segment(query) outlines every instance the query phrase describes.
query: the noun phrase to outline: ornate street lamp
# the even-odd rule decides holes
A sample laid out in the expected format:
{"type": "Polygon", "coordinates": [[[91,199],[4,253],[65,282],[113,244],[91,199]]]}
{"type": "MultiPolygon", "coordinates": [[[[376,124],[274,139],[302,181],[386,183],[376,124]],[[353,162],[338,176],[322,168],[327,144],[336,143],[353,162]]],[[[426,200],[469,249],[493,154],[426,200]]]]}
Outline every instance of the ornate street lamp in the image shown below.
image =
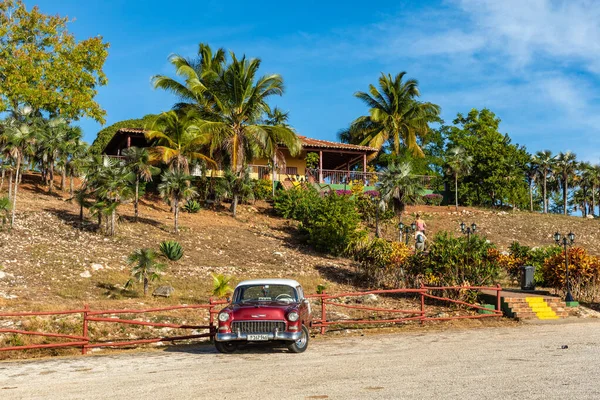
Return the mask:
{"type": "Polygon", "coordinates": [[[563,236],[561,241],[561,235],[559,232],[555,232],[554,237],[556,244],[560,246],[562,242],[564,248],[565,264],[565,271],[566,291],[565,302],[569,303],[574,301],[570,289],[569,275],[568,262],[568,254],[567,247],[573,245],[575,238],[575,234],[571,232],[568,234],[563,236]]]}
{"type": "Polygon", "coordinates": [[[413,221],[409,226],[405,226],[401,221],[398,226],[399,228],[399,240],[401,243],[402,239],[404,233],[405,241],[405,243],[408,247],[409,237],[409,233],[414,232],[416,229],[416,225],[413,221]]]}
{"type": "Polygon", "coordinates": [[[470,240],[470,236],[475,233],[477,229],[477,225],[474,223],[472,223],[470,227],[467,227],[465,223],[461,221],[460,225],[461,231],[462,233],[467,235],[468,239],[469,240],[470,240]]]}

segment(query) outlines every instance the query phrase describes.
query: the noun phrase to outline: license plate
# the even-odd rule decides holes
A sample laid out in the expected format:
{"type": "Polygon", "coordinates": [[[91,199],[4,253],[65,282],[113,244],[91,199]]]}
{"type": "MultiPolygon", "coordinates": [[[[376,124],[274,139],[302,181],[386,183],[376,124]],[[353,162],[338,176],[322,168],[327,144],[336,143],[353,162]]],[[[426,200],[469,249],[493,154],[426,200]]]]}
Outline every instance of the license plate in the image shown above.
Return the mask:
{"type": "Polygon", "coordinates": [[[269,340],[269,336],[265,334],[248,334],[247,336],[247,340],[252,341],[267,341],[269,340]]]}

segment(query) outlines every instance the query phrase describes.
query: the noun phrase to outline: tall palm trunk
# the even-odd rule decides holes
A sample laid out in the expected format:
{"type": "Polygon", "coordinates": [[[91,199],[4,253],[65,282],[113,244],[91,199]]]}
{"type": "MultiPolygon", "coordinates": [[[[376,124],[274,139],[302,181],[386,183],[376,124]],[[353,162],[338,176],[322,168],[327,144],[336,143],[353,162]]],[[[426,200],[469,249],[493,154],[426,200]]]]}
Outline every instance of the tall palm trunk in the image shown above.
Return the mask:
{"type": "MultiPolygon", "coordinates": [[[[529,186],[529,190],[530,206],[530,212],[533,212],[533,197],[532,186],[530,182],[529,186]]],[[[513,203],[513,208],[514,206],[514,201],[513,203]]]]}
{"type": "Polygon", "coordinates": [[[136,175],[135,193],[134,210],[134,221],[137,222],[138,220],[138,213],[139,193],[139,182],[140,180],[139,175],[136,175]]]}
{"type": "Polygon", "coordinates": [[[563,214],[566,215],[567,215],[567,203],[568,183],[568,177],[566,176],[562,176],[564,177],[563,194],[563,199],[564,207],[563,214]]]}
{"type": "Polygon", "coordinates": [[[116,215],[116,211],[114,208],[111,213],[111,222],[110,231],[110,235],[113,236],[115,235],[115,227],[116,215]]]}
{"type": "Polygon", "coordinates": [[[51,194],[54,190],[54,161],[52,161],[50,162],[49,171],[49,191],[51,194]]]}
{"type": "Polygon", "coordinates": [[[544,172],[543,177],[543,206],[544,210],[543,210],[545,214],[548,212],[548,207],[547,188],[547,176],[546,172],[544,172]]]}
{"type": "Polygon", "coordinates": [[[458,211],[458,174],[455,174],[455,210],[458,211]]]}
{"type": "Polygon", "coordinates": [[[176,197],[174,197],[173,207],[174,209],[174,231],[177,235],[178,233],[178,227],[179,207],[179,199],[176,197]]]}
{"type": "Polygon", "coordinates": [[[8,196],[10,200],[12,197],[12,191],[13,175],[12,168],[9,172],[8,190],[8,196]]]}
{"type": "Polygon", "coordinates": [[[3,186],[5,178],[5,172],[6,172],[4,168],[3,168],[1,173],[0,184],[0,191],[2,191],[3,186]]]}
{"type": "Polygon", "coordinates": [[[61,182],[61,191],[66,191],[66,168],[64,168],[62,169],[61,182]]]}
{"type": "Polygon", "coordinates": [[[592,187],[592,196],[590,208],[590,213],[593,217],[594,216],[595,210],[595,194],[596,188],[594,184],[592,187]]]}
{"type": "Polygon", "coordinates": [[[73,197],[74,193],[74,178],[72,172],[69,177],[70,193],[70,197],[73,197]]]}
{"type": "Polygon", "coordinates": [[[14,197],[12,210],[11,221],[11,228],[14,224],[15,216],[16,211],[17,197],[17,195],[19,178],[19,174],[21,163],[21,158],[19,157],[18,156],[17,161],[15,174],[14,193],[14,197]]]}
{"type": "Polygon", "coordinates": [[[149,281],[146,273],[144,273],[143,281],[144,283],[144,296],[146,296],[148,291],[149,281]]]}
{"type": "Polygon", "coordinates": [[[84,206],[83,201],[80,205],[79,218],[79,227],[81,231],[83,229],[84,211],[84,206]]]}

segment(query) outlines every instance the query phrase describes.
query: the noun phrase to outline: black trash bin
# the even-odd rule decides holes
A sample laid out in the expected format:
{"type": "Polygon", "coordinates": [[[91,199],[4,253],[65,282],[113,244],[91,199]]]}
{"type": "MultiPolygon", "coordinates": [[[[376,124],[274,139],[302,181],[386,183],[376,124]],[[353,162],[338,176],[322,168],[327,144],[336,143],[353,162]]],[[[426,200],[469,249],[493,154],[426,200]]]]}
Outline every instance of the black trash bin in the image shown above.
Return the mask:
{"type": "Polygon", "coordinates": [[[533,266],[522,266],[521,269],[521,289],[524,290],[534,290],[535,288],[535,278],[534,280],[535,267],[533,266]]]}

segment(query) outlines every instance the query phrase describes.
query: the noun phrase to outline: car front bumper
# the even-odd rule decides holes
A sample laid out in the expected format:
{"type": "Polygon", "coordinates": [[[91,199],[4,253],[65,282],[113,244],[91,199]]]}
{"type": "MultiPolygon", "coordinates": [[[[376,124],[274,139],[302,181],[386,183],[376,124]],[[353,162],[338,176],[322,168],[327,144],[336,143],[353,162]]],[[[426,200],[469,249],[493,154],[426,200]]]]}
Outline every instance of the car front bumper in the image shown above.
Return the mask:
{"type": "MultiPolygon", "coordinates": [[[[269,333],[260,333],[261,335],[265,334],[269,336],[269,340],[295,341],[301,338],[302,332],[271,332],[269,333]]],[[[215,340],[220,342],[239,341],[248,341],[248,334],[240,332],[236,333],[216,333],[215,340]]]]}

